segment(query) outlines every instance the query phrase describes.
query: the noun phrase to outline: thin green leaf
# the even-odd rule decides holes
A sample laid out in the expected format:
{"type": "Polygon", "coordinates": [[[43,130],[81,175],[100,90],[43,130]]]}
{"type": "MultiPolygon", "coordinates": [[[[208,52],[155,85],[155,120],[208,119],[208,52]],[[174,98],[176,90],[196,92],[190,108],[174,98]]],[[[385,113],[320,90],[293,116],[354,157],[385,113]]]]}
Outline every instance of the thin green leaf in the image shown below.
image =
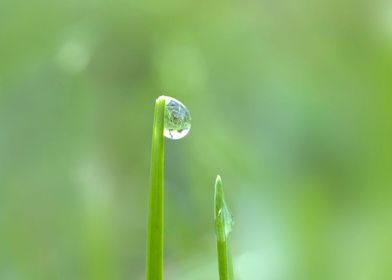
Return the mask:
{"type": "Polygon", "coordinates": [[[148,223],[146,263],[146,280],[161,280],[163,272],[163,212],[164,186],[163,182],[164,176],[164,125],[165,103],[165,99],[161,97],[156,100],[155,107],[153,128],[151,157],[150,178],[149,210],[148,219],[148,223]]]}
{"type": "Polygon", "coordinates": [[[234,278],[232,259],[230,249],[230,234],[234,223],[232,215],[230,211],[224,198],[223,187],[222,180],[218,174],[215,184],[214,207],[215,229],[217,240],[217,245],[218,261],[220,280],[233,280],[234,278]]]}

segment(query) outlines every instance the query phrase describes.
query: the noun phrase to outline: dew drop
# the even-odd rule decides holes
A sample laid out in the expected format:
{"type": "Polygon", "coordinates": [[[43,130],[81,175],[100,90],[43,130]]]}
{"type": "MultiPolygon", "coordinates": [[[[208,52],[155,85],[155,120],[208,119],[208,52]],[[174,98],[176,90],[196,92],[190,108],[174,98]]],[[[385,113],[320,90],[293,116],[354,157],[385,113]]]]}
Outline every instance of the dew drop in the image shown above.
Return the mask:
{"type": "Polygon", "coordinates": [[[185,106],[184,104],[177,100],[171,97],[164,96],[166,105],[165,111],[164,136],[167,138],[176,140],[185,137],[189,132],[191,128],[191,118],[189,110],[185,106]]]}
{"type": "Polygon", "coordinates": [[[224,202],[223,207],[219,210],[218,217],[218,221],[223,229],[223,231],[222,233],[224,234],[221,239],[226,240],[228,239],[233,229],[234,223],[235,223],[234,220],[233,216],[227,205],[225,201],[224,202]]]}

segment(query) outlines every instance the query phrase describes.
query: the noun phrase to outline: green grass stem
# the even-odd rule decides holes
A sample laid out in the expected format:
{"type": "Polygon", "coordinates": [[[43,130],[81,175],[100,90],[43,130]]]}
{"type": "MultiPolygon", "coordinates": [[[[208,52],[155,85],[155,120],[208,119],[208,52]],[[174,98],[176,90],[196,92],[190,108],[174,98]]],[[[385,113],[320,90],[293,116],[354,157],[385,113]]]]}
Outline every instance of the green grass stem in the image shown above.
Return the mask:
{"type": "Polygon", "coordinates": [[[220,280],[234,280],[234,277],[232,259],[230,249],[230,233],[232,229],[233,223],[233,219],[229,209],[224,198],[223,188],[222,181],[219,174],[216,179],[215,185],[214,206],[215,229],[217,240],[217,245],[218,263],[220,280]]]}
{"type": "Polygon", "coordinates": [[[149,207],[148,221],[147,238],[146,267],[146,280],[161,280],[163,272],[163,221],[164,187],[163,181],[164,177],[164,125],[165,103],[165,99],[161,97],[156,100],[155,107],[153,128],[151,157],[150,176],[149,207]]]}

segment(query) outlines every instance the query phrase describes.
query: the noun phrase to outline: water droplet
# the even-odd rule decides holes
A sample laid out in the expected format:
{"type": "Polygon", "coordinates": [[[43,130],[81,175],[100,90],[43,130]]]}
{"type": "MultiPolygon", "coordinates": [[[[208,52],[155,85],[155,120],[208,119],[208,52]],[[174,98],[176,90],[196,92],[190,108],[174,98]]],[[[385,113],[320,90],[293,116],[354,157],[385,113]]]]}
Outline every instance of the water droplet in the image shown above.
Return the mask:
{"type": "Polygon", "coordinates": [[[223,207],[219,210],[218,214],[218,218],[217,222],[221,225],[220,226],[223,230],[223,236],[221,233],[221,237],[222,241],[228,239],[233,229],[234,223],[234,219],[232,214],[228,208],[226,203],[224,203],[223,207]]]}
{"type": "Polygon", "coordinates": [[[171,97],[164,96],[166,105],[165,113],[164,136],[167,138],[176,140],[185,137],[191,129],[191,118],[189,110],[185,106],[184,104],[177,100],[171,97]]]}

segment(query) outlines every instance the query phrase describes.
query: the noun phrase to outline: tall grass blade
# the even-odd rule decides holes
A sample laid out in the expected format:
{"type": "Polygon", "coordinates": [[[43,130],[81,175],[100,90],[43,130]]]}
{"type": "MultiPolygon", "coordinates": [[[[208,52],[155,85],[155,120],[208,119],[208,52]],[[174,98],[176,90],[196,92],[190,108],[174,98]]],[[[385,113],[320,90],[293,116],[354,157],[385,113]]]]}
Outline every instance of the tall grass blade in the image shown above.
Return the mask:
{"type": "Polygon", "coordinates": [[[161,280],[163,272],[163,204],[164,194],[163,190],[164,168],[164,125],[165,103],[165,99],[161,97],[156,100],[155,107],[153,128],[151,157],[150,176],[149,210],[148,218],[146,264],[146,280],[161,280]]]}
{"type": "Polygon", "coordinates": [[[218,260],[219,272],[220,280],[234,280],[233,266],[232,262],[232,258],[230,250],[230,235],[234,222],[232,215],[228,207],[224,197],[222,181],[219,174],[216,179],[215,185],[214,206],[215,229],[217,241],[217,248],[218,260]]]}

